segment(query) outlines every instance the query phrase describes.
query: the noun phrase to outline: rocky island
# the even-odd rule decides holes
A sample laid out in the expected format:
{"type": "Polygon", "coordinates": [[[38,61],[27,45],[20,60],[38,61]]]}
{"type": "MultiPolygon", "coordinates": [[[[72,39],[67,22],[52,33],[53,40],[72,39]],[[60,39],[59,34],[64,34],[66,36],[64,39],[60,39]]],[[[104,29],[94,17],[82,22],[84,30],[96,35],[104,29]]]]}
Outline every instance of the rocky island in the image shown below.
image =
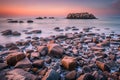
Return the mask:
{"type": "Polygon", "coordinates": [[[86,12],[82,13],[69,13],[66,18],[69,19],[97,19],[93,14],[86,12]]]}

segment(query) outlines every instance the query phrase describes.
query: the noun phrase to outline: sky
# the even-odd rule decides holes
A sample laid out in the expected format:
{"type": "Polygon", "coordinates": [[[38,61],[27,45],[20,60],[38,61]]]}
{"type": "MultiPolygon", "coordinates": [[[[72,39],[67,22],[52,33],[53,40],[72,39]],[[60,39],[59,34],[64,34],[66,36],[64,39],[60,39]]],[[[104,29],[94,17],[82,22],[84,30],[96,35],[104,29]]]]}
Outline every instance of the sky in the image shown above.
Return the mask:
{"type": "Polygon", "coordinates": [[[95,15],[99,15],[103,16],[108,15],[120,15],[120,0],[0,0],[0,16],[65,16],[69,13],[73,13],[86,12],[93,13],[95,15]]]}

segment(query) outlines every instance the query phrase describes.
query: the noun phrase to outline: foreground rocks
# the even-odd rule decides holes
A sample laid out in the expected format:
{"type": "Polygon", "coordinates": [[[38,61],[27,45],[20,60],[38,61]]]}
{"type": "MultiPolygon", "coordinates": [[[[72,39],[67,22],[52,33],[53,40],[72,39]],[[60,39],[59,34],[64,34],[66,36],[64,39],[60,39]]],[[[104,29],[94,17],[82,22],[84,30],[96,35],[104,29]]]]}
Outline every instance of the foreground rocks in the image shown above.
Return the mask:
{"type": "Polygon", "coordinates": [[[10,71],[9,71],[5,74],[8,74],[6,76],[8,80],[35,80],[36,78],[36,76],[32,74],[21,69],[15,69],[10,71]]]}
{"type": "Polygon", "coordinates": [[[17,62],[25,58],[25,54],[21,53],[11,53],[13,54],[9,54],[6,58],[6,61],[8,65],[14,66],[17,62]]]}
{"type": "Polygon", "coordinates": [[[76,60],[72,57],[65,56],[62,60],[61,62],[64,67],[69,70],[74,70],[76,66],[77,62],[76,64],[76,60]]]}
{"type": "MultiPolygon", "coordinates": [[[[68,33],[51,36],[43,38],[44,37],[39,37],[33,36],[35,37],[29,37],[24,41],[18,41],[15,43],[8,43],[4,45],[0,45],[0,80],[120,80],[120,42],[119,44],[120,39],[120,35],[111,33],[106,35],[104,34],[95,33],[90,30],[94,29],[90,27],[91,28],[86,28],[82,29],[82,32],[68,33]]],[[[41,34],[41,30],[33,30],[29,33],[39,35],[40,32],[41,34]]],[[[73,26],[74,27],[67,27],[64,29],[68,30],[77,31],[77,27],[73,26]]],[[[61,28],[56,26],[55,30],[61,30],[61,28]]],[[[8,30],[6,34],[11,32],[11,30],[8,30]]]]}

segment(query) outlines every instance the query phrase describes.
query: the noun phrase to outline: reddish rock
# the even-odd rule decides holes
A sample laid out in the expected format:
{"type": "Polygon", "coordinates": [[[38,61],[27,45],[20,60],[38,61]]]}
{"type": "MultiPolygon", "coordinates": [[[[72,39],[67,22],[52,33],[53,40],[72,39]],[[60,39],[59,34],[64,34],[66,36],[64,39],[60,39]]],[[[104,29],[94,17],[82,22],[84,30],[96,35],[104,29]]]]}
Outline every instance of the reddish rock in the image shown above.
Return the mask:
{"type": "Polygon", "coordinates": [[[13,66],[19,61],[25,58],[27,56],[25,54],[18,52],[14,53],[12,53],[7,56],[6,59],[7,64],[13,66]]]}
{"type": "Polygon", "coordinates": [[[7,80],[35,80],[36,78],[36,76],[30,73],[25,71],[22,69],[14,69],[12,70],[7,72],[6,74],[7,80]]]}
{"type": "Polygon", "coordinates": [[[90,48],[94,51],[104,51],[105,49],[101,47],[92,47],[90,48]]]}
{"type": "Polygon", "coordinates": [[[31,54],[31,58],[40,58],[40,54],[37,52],[32,52],[31,54]]]}
{"type": "Polygon", "coordinates": [[[96,64],[98,67],[99,68],[103,71],[106,71],[110,72],[110,69],[108,65],[102,62],[98,61],[96,61],[96,64]]]}
{"type": "Polygon", "coordinates": [[[70,70],[74,70],[76,66],[76,59],[72,57],[65,56],[61,61],[62,65],[67,69],[70,70]]]}
{"type": "Polygon", "coordinates": [[[29,59],[28,58],[24,58],[24,59],[19,61],[19,62],[16,63],[15,68],[31,68],[32,66],[32,65],[29,59]]]}
{"type": "Polygon", "coordinates": [[[42,76],[44,77],[40,80],[59,80],[60,78],[59,72],[58,74],[55,70],[51,69],[47,71],[45,75],[46,76],[42,76]]]}
{"type": "Polygon", "coordinates": [[[44,68],[46,69],[43,69],[39,71],[39,75],[44,76],[46,73],[48,69],[49,68],[44,68]]]}
{"type": "Polygon", "coordinates": [[[64,52],[64,49],[60,46],[57,44],[52,43],[54,44],[50,44],[46,45],[48,46],[48,55],[50,56],[59,58],[63,56],[64,52]]]}
{"type": "Polygon", "coordinates": [[[75,70],[73,71],[72,71],[66,74],[65,78],[68,80],[75,80],[76,78],[76,74],[77,74],[75,70]]]}
{"type": "Polygon", "coordinates": [[[44,60],[37,60],[33,62],[33,66],[36,67],[43,67],[44,65],[44,60]]]}
{"type": "Polygon", "coordinates": [[[37,49],[41,56],[44,56],[48,54],[48,48],[45,46],[37,46],[37,49]]]}
{"type": "Polygon", "coordinates": [[[90,75],[92,74],[87,73],[82,75],[76,80],[95,80],[94,76],[90,75]]]}

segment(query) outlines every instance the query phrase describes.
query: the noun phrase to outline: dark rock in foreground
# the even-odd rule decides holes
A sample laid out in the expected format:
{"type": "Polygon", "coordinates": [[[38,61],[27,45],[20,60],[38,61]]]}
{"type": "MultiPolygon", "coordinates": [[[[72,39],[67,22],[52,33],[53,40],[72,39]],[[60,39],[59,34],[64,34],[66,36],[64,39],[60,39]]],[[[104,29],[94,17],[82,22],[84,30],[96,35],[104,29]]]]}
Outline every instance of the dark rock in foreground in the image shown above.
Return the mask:
{"type": "Polygon", "coordinates": [[[69,13],[66,18],[69,19],[96,19],[96,17],[92,14],[86,12],[84,13],[69,13]]]}

